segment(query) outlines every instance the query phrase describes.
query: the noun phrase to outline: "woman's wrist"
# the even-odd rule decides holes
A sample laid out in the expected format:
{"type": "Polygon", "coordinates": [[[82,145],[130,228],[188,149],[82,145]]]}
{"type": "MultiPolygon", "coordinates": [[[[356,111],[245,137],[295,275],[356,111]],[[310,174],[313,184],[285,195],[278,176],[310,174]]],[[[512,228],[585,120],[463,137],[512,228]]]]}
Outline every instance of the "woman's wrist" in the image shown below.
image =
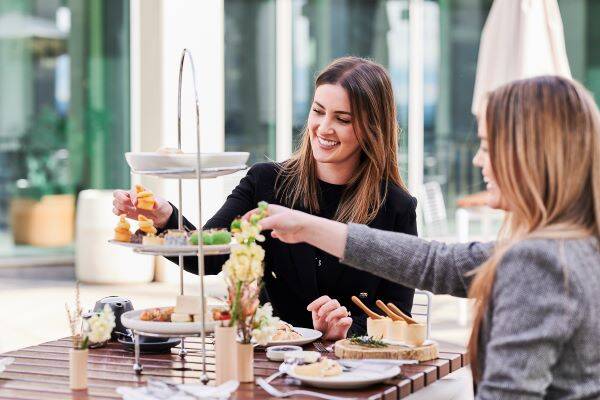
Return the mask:
{"type": "Polygon", "coordinates": [[[343,257],[347,236],[348,225],[343,223],[302,213],[301,222],[300,238],[305,242],[321,249],[339,258],[343,257]]]}
{"type": "Polygon", "coordinates": [[[157,213],[159,217],[154,221],[155,225],[158,229],[164,229],[166,226],[174,210],[172,206],[167,200],[163,202],[159,203],[159,207],[157,213]]]}

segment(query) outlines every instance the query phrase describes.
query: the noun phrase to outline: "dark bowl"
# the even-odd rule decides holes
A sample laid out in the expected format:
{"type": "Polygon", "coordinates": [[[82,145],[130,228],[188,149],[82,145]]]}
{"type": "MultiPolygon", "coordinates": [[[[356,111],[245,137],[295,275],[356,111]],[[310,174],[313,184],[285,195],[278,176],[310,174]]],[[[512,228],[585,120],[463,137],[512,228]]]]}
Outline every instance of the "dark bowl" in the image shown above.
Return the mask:
{"type": "MultiPolygon", "coordinates": [[[[181,340],[177,338],[164,338],[152,337],[140,335],[140,353],[169,353],[170,349],[180,344],[181,340]]],[[[122,344],[125,349],[129,351],[134,351],[134,346],[132,337],[127,336],[120,336],[117,341],[122,344]]]]}

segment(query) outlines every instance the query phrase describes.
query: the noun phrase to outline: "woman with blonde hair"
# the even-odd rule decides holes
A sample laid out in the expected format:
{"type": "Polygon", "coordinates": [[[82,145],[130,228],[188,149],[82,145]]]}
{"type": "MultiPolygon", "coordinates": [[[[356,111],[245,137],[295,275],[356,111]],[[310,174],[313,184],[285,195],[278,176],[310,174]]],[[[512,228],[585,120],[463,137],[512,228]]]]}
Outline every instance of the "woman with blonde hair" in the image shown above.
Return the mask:
{"type": "Polygon", "coordinates": [[[260,222],[264,229],[272,229],[272,236],[289,243],[306,242],[322,248],[352,267],[386,277],[410,287],[476,299],[475,316],[469,350],[477,386],[477,398],[528,399],[540,398],[567,399],[600,399],[600,215],[600,113],[590,94],[576,82],[556,77],[538,77],[508,84],[491,93],[479,129],[481,146],[474,160],[475,165],[481,168],[487,187],[490,206],[506,210],[508,217],[496,243],[445,244],[427,241],[394,232],[385,232],[359,225],[328,221],[277,206],[270,207],[271,216],[260,222]]]}
{"type": "MultiPolygon", "coordinates": [[[[392,86],[385,68],[369,60],[353,57],[336,59],[320,73],[316,80],[314,98],[300,147],[290,159],[282,163],[263,163],[254,165],[234,190],[217,214],[206,223],[204,229],[229,227],[233,219],[251,210],[261,201],[288,206],[321,217],[345,223],[352,222],[366,224],[375,228],[416,235],[415,199],[408,194],[399,174],[397,162],[398,128],[392,86]]],[[[287,245],[267,237],[264,243],[265,257],[264,293],[281,319],[295,326],[314,328],[322,331],[327,339],[345,338],[349,330],[353,334],[365,334],[366,319],[350,300],[355,294],[371,307],[379,299],[394,303],[408,314],[412,310],[413,290],[366,272],[345,269],[337,259],[315,247],[304,244],[287,245]]],[[[156,208],[145,215],[153,219],[156,226],[163,229],[177,228],[178,211],[166,200],[158,199],[156,208]]],[[[116,191],[114,197],[114,212],[137,219],[138,211],[134,192],[116,191]]],[[[219,273],[226,257],[206,257],[205,270],[211,274],[219,273]]],[[[197,273],[197,257],[185,257],[185,270],[197,273]]],[[[194,226],[185,220],[186,229],[195,230],[194,226]]]]}

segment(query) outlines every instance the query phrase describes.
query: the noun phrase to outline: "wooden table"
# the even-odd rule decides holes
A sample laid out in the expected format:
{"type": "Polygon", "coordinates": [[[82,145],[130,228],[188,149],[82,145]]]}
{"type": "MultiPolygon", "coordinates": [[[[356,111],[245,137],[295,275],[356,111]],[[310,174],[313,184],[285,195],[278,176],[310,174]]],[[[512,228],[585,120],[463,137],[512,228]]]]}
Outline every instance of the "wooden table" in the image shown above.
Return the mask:
{"type": "MultiPolygon", "coordinates": [[[[0,399],[116,399],[121,398],[114,390],[119,386],[143,386],[148,379],[160,379],[178,383],[198,383],[202,366],[201,362],[200,339],[196,338],[186,339],[186,348],[190,351],[183,361],[177,354],[177,349],[173,349],[171,354],[142,354],[142,363],[145,369],[140,377],[135,374],[132,367],[134,362],[133,353],[123,349],[119,343],[110,343],[104,348],[90,350],[88,365],[89,387],[87,391],[71,392],[69,388],[68,350],[70,345],[70,340],[66,338],[49,342],[0,355],[14,357],[16,361],[0,374],[0,399]]],[[[369,399],[394,400],[404,398],[467,364],[467,358],[464,353],[441,351],[438,359],[416,365],[402,366],[402,375],[385,383],[364,389],[340,391],[324,390],[320,391],[341,396],[365,398],[369,399]]],[[[264,352],[257,350],[255,354],[255,376],[265,377],[276,371],[280,363],[268,361],[264,352]]],[[[233,399],[263,399],[269,397],[262,389],[254,384],[241,384],[233,399]]],[[[209,377],[214,379],[214,350],[212,339],[208,339],[207,354],[209,377]]],[[[281,390],[292,390],[290,378],[280,378],[271,383],[281,390]]]]}

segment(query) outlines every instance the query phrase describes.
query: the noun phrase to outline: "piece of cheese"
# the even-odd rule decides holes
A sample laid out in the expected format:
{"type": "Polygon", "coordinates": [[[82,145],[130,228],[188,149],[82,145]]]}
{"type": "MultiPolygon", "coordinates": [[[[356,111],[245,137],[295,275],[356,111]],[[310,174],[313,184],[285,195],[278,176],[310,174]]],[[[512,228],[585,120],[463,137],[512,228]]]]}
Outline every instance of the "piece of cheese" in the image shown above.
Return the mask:
{"type": "Polygon", "coordinates": [[[388,339],[398,341],[404,341],[405,331],[407,324],[405,321],[392,321],[388,327],[388,334],[385,339],[388,339]]]}
{"type": "Polygon", "coordinates": [[[389,326],[391,324],[392,320],[388,318],[377,319],[367,318],[367,335],[376,339],[382,339],[388,336],[389,326]]]}
{"type": "Polygon", "coordinates": [[[171,316],[171,322],[190,322],[192,321],[192,317],[190,314],[172,313],[171,316]]]}
{"type": "Polygon", "coordinates": [[[421,346],[426,339],[427,333],[427,326],[424,324],[408,324],[405,329],[405,333],[404,340],[407,344],[415,346],[421,346]]]}
{"type": "Polygon", "coordinates": [[[175,313],[182,314],[188,314],[192,315],[196,314],[200,314],[202,309],[202,300],[201,296],[179,295],[181,296],[177,296],[175,309],[175,313]]]}

